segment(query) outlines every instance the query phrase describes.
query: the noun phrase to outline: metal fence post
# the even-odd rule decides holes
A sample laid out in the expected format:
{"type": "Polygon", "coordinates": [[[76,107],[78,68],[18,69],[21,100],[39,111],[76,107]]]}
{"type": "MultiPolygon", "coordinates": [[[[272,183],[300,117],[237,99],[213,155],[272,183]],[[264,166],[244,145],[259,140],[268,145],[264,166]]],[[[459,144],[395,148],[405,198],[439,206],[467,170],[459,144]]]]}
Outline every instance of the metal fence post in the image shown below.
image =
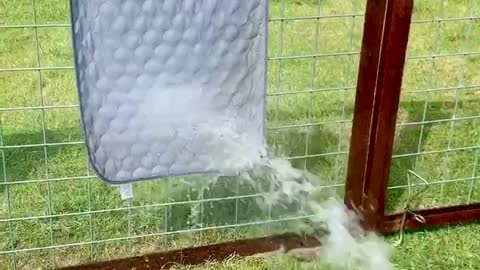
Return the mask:
{"type": "Polygon", "coordinates": [[[346,188],[346,204],[350,207],[355,209],[362,215],[365,228],[373,230],[382,230],[385,213],[385,195],[389,177],[397,115],[399,103],[405,59],[413,6],[413,0],[368,0],[367,6],[356,96],[346,188]]]}

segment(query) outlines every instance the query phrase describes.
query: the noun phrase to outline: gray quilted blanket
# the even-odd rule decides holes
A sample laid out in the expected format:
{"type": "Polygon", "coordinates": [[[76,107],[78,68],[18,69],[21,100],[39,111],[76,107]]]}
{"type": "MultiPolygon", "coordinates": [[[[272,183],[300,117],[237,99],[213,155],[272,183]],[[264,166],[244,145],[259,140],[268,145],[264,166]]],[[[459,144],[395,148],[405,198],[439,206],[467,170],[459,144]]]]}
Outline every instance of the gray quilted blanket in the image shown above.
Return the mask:
{"type": "Polygon", "coordinates": [[[229,174],[248,169],[256,163],[262,161],[265,155],[265,109],[268,0],[71,0],[71,11],[75,66],[83,128],[90,161],[98,175],[107,182],[119,184],[142,180],[181,175],[209,173],[229,174]]]}

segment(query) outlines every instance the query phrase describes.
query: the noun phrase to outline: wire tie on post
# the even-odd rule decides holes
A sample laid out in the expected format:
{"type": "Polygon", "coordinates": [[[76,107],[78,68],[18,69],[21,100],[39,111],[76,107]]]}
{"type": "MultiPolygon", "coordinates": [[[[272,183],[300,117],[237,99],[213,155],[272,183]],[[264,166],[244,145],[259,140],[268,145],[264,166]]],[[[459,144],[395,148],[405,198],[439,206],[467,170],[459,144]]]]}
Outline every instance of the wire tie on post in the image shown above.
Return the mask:
{"type": "Polygon", "coordinates": [[[415,220],[421,223],[425,223],[426,222],[425,218],[421,215],[417,214],[414,210],[411,209],[411,205],[414,200],[415,199],[422,194],[429,188],[429,184],[427,180],[418,174],[411,170],[408,170],[407,175],[407,181],[409,194],[413,193],[412,192],[412,185],[410,179],[410,174],[411,174],[422,181],[425,184],[423,188],[408,199],[405,206],[401,221],[399,235],[399,239],[395,242],[394,246],[398,246],[402,244],[404,237],[404,229],[407,217],[407,215],[412,215],[415,220]]]}

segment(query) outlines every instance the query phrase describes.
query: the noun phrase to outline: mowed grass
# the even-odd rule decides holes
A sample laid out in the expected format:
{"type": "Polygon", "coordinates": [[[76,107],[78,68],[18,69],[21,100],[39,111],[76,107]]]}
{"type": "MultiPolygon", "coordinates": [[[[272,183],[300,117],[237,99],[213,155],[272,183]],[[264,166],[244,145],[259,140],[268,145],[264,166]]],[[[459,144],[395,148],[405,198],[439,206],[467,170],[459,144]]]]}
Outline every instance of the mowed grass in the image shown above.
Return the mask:
{"type": "MultiPolygon", "coordinates": [[[[295,225],[276,224],[262,225],[263,221],[297,214],[280,208],[269,213],[256,207],[254,199],[248,197],[256,192],[247,186],[241,186],[233,179],[222,179],[207,191],[200,185],[178,179],[140,183],[134,186],[133,209],[121,201],[118,188],[102,183],[89,168],[82,141],[77,99],[73,69],[2,71],[0,77],[0,269],[42,269],[139,254],[156,250],[162,250],[272,233],[278,230],[293,230],[295,225]],[[200,204],[196,199],[229,198],[200,204]],[[247,198],[235,199],[236,194],[247,198]],[[237,228],[235,224],[248,224],[237,228]]],[[[475,19],[428,22],[434,18],[453,18],[477,16],[480,10],[466,0],[442,1],[418,0],[415,7],[414,20],[423,22],[412,25],[397,136],[388,197],[388,212],[403,210],[409,197],[407,190],[407,170],[414,170],[433,185],[415,201],[413,207],[420,208],[480,201],[479,193],[475,183],[480,172],[478,153],[480,130],[480,21],[475,19]]],[[[334,185],[341,196],[346,169],[359,56],[363,27],[363,16],[338,16],[329,18],[303,20],[271,21],[269,43],[268,105],[269,143],[280,147],[296,167],[305,168],[321,177],[326,185],[334,185]]],[[[406,235],[404,244],[396,250],[394,260],[399,269],[477,269],[480,264],[477,239],[480,227],[474,224],[406,235]]],[[[70,67],[73,63],[69,27],[37,28],[0,28],[0,69],[39,67],[70,67]]],[[[271,1],[271,18],[301,16],[363,14],[366,1],[320,0],[320,7],[317,0],[278,1],[271,1]]],[[[315,265],[307,265],[286,258],[279,260],[234,260],[197,269],[320,269],[315,265]]],[[[0,1],[0,25],[27,25],[33,23],[33,8],[30,0],[0,1]]],[[[36,0],[36,24],[68,24],[68,0],[36,0]]],[[[414,183],[422,183],[412,177],[414,183]]]]}

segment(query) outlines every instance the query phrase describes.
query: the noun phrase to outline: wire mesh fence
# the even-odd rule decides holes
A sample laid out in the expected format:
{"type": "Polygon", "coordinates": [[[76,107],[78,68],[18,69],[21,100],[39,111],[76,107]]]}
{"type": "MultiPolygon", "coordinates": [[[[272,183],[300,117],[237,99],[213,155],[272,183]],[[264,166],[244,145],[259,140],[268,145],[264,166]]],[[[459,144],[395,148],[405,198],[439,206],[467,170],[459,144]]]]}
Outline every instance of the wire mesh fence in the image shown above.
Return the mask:
{"type": "Polygon", "coordinates": [[[388,193],[387,212],[392,213],[402,211],[412,195],[421,192],[412,203],[412,209],[421,209],[479,202],[479,192],[475,190],[480,171],[479,161],[480,135],[480,113],[478,105],[480,101],[480,77],[478,72],[480,65],[480,11],[476,0],[461,1],[444,0],[440,1],[419,1],[415,3],[408,47],[408,58],[406,63],[403,86],[388,193]],[[427,190],[423,191],[426,184],[419,178],[424,178],[429,184],[427,190]],[[408,174],[409,169],[420,177],[408,174]]]}
{"type": "MultiPolygon", "coordinates": [[[[255,198],[262,195],[234,179],[220,179],[206,189],[190,181],[180,178],[134,184],[134,199],[130,202],[122,201],[117,187],[102,183],[95,175],[89,166],[82,139],[72,57],[69,18],[69,5],[67,0],[26,0],[13,2],[0,0],[0,269],[26,269],[58,267],[145,253],[150,251],[171,249],[273,233],[277,229],[289,230],[285,222],[301,218],[297,213],[282,209],[271,209],[267,211],[256,206],[255,198]]],[[[365,2],[360,0],[338,1],[306,0],[302,1],[270,0],[269,43],[268,106],[269,145],[282,147],[280,152],[290,160],[295,167],[304,168],[320,176],[326,186],[343,191],[348,151],[365,2]]]]}

